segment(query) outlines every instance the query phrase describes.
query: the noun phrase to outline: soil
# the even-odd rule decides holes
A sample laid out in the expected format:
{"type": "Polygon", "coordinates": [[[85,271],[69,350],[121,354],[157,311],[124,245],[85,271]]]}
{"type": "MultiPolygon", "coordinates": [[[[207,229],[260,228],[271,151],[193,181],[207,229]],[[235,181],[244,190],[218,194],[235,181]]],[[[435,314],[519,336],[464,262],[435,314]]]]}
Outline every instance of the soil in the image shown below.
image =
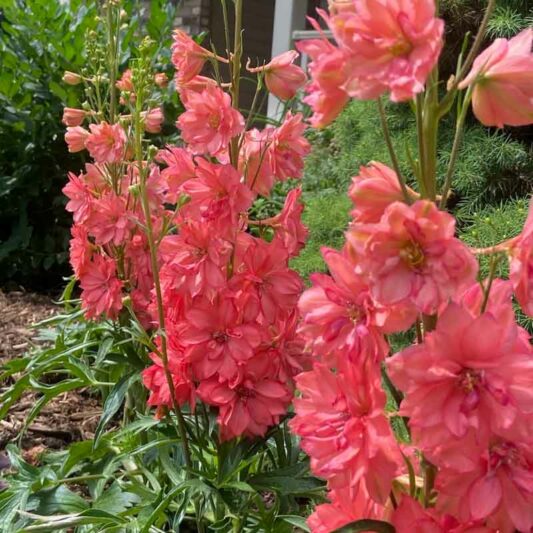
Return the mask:
{"type": "MultiPolygon", "coordinates": [[[[73,441],[87,439],[92,437],[101,412],[100,405],[84,391],[80,390],[66,393],[53,400],[42,410],[40,415],[31,423],[22,437],[21,442],[26,460],[34,464],[38,462],[41,454],[47,449],[62,449],[73,441]]],[[[31,327],[36,323],[52,316],[61,310],[48,296],[21,291],[5,292],[0,291],[0,373],[2,367],[8,360],[23,356],[33,347],[44,344],[37,337],[37,330],[31,327]]],[[[39,398],[39,394],[27,392],[0,422],[0,453],[8,443],[17,440],[29,412],[39,398]]],[[[0,381],[0,397],[10,383],[0,381]]]]}

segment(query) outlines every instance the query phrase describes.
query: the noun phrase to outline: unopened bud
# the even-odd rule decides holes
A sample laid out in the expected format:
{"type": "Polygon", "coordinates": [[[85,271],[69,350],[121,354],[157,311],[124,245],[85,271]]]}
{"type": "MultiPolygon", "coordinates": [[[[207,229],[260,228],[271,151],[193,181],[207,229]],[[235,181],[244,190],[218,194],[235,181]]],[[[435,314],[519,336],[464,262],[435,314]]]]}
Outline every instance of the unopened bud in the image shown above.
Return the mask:
{"type": "Polygon", "coordinates": [[[450,91],[454,84],[455,80],[455,75],[452,74],[449,78],[447,82],[447,90],[450,91]]]}
{"type": "Polygon", "coordinates": [[[164,73],[156,73],[154,76],[154,80],[155,84],[161,88],[166,88],[168,85],[168,78],[166,74],[164,73]]]}
{"type": "Polygon", "coordinates": [[[147,152],[148,160],[151,161],[154,159],[159,151],[159,149],[157,146],[151,145],[150,145],[147,150],[147,152]]]}
{"type": "Polygon", "coordinates": [[[80,84],[83,80],[83,78],[78,74],[69,71],[65,71],[64,75],[62,79],[64,82],[70,85],[76,85],[80,84]]]}
{"type": "Polygon", "coordinates": [[[122,301],[123,307],[129,308],[130,307],[131,307],[132,300],[130,295],[129,295],[122,297],[122,301]]]}
{"type": "Polygon", "coordinates": [[[134,185],[130,185],[128,188],[129,193],[135,198],[139,198],[140,194],[140,189],[139,184],[132,184],[134,185]]]}
{"type": "Polygon", "coordinates": [[[122,9],[120,12],[120,20],[126,20],[128,16],[128,12],[127,14],[126,10],[122,9]]]}

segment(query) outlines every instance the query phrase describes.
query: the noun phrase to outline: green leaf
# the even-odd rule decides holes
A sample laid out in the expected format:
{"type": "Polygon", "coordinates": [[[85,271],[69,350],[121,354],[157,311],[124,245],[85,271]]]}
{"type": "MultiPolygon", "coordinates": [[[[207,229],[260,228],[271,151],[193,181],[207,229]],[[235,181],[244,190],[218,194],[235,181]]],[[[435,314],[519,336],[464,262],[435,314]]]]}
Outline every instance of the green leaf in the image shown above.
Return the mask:
{"type": "Polygon", "coordinates": [[[378,533],[395,533],[395,528],[389,523],[377,520],[358,520],[335,530],[333,533],[357,533],[370,532],[370,531],[378,533]]]}
{"type": "Polygon", "coordinates": [[[139,378],[139,374],[135,373],[124,376],[114,387],[107,398],[104,405],[102,414],[95,432],[93,449],[97,447],[100,438],[105,427],[119,410],[124,400],[126,394],[130,386],[139,378]]]}
{"type": "Polygon", "coordinates": [[[280,519],[308,533],[311,531],[309,527],[306,522],[306,519],[300,516],[292,515],[278,515],[278,519],[280,519]]]}
{"type": "Polygon", "coordinates": [[[17,516],[17,511],[25,508],[29,496],[31,491],[29,484],[14,484],[0,493],[0,531],[5,532],[12,531],[12,527],[13,522],[17,516]]]}
{"type": "Polygon", "coordinates": [[[83,498],[63,485],[60,485],[52,489],[41,490],[31,496],[28,507],[36,510],[36,514],[49,515],[57,513],[76,513],[88,509],[89,505],[83,498]],[[35,506],[31,505],[35,503],[35,506]]]}
{"type": "Polygon", "coordinates": [[[307,471],[307,465],[303,464],[299,464],[253,476],[246,481],[257,490],[272,490],[282,495],[291,495],[302,494],[324,489],[324,483],[317,478],[303,474],[307,471]]]}
{"type": "Polygon", "coordinates": [[[119,484],[115,481],[93,504],[93,509],[98,509],[113,514],[119,514],[123,512],[134,504],[139,502],[140,498],[136,495],[130,492],[126,492],[122,490],[119,484]]]}

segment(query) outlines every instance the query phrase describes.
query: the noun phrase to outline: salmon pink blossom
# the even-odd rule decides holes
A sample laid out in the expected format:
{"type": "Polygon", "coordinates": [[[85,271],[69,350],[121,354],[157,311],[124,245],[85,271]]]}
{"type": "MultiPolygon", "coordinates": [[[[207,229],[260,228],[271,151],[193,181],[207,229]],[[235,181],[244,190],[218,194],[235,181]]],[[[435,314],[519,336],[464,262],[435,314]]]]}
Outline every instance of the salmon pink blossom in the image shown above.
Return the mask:
{"type": "Polygon", "coordinates": [[[282,242],[290,257],[297,256],[300,251],[304,246],[307,239],[308,233],[307,227],[303,224],[301,219],[304,206],[301,200],[302,188],[293,189],[287,194],[284,206],[281,212],[274,216],[260,221],[260,225],[265,226],[269,226],[274,230],[276,239],[282,242]]]}
{"type": "Polygon", "coordinates": [[[177,80],[179,84],[186,83],[200,73],[205,63],[209,58],[215,55],[198,44],[183,30],[175,30],[173,36],[172,54],[171,59],[177,71],[177,80]]]}
{"type": "Polygon", "coordinates": [[[307,78],[305,73],[301,67],[293,64],[298,57],[298,52],[291,50],[274,57],[267,65],[255,68],[248,68],[249,72],[253,73],[264,72],[265,81],[268,91],[283,101],[292,99],[300,88],[305,84],[307,78]]]}
{"type": "Polygon", "coordinates": [[[63,194],[69,198],[65,209],[73,214],[73,219],[75,223],[82,223],[86,221],[92,212],[94,205],[93,198],[85,181],[83,174],[77,176],[73,173],[69,172],[68,177],[69,181],[62,189],[63,194]]]}
{"type": "Polygon", "coordinates": [[[505,125],[516,126],[525,126],[533,123],[533,28],[528,28],[509,40],[502,38],[497,39],[477,57],[469,74],[459,85],[460,89],[473,85],[472,100],[474,114],[480,122],[487,126],[495,126],[501,128],[505,125]]]}
{"type": "Polygon", "coordinates": [[[103,315],[111,319],[116,319],[122,307],[122,282],[116,278],[116,269],[114,261],[101,255],[95,255],[92,261],[86,265],[81,278],[80,283],[82,290],[81,296],[83,309],[87,318],[97,318],[103,315]]]}
{"type": "Polygon", "coordinates": [[[383,504],[388,498],[392,481],[397,472],[399,461],[397,445],[388,421],[384,414],[385,398],[379,383],[379,374],[367,364],[354,365],[347,361],[340,361],[335,374],[327,365],[315,363],[312,371],[300,374],[296,381],[302,397],[294,400],[296,416],[290,422],[291,430],[301,437],[301,447],[311,458],[311,468],[316,475],[326,478],[331,489],[363,485],[373,501],[383,504]]]}
{"type": "Polygon", "coordinates": [[[227,380],[238,382],[240,378],[240,373],[245,362],[254,355],[254,349],[258,347],[262,339],[261,329],[255,321],[255,317],[245,315],[237,306],[230,294],[219,292],[213,302],[204,297],[198,297],[190,308],[185,312],[185,320],[180,327],[180,341],[185,348],[185,356],[192,364],[193,370],[200,379],[207,379],[216,374],[227,380]]]}
{"type": "Polygon", "coordinates": [[[94,237],[97,244],[104,245],[110,243],[115,245],[119,245],[124,243],[133,224],[129,217],[126,207],[126,201],[122,198],[110,193],[101,198],[95,205],[86,223],[90,233],[94,237]]]}
{"type": "Polygon", "coordinates": [[[269,148],[272,142],[272,133],[274,129],[268,126],[262,130],[252,129],[245,133],[244,138],[239,167],[245,178],[246,184],[256,193],[268,197],[275,183],[276,179],[272,168],[269,148]]]}
{"type": "Polygon", "coordinates": [[[352,78],[346,87],[347,93],[357,98],[374,98],[386,90],[390,91],[391,99],[395,101],[403,101],[411,99],[423,90],[427,78],[437,61],[442,47],[444,24],[442,20],[435,17],[435,4],[433,0],[418,0],[411,2],[400,0],[354,0],[355,10],[344,10],[326,20],[339,46],[352,60],[352,78]]]}
{"type": "MultiPolygon", "coordinates": [[[[150,391],[150,395],[147,402],[148,406],[164,406],[172,408],[173,404],[171,395],[167,379],[161,359],[153,353],[150,356],[154,364],[147,368],[142,373],[143,383],[150,391]]],[[[179,360],[174,357],[170,357],[168,366],[172,379],[176,401],[180,405],[187,403],[194,409],[194,389],[191,382],[190,375],[190,370],[184,362],[179,360]]]]}
{"type": "Polygon", "coordinates": [[[333,490],[328,493],[328,498],[331,503],[323,504],[316,507],[313,513],[307,520],[312,533],[331,533],[352,522],[365,519],[376,519],[380,520],[384,519],[387,513],[385,507],[371,499],[363,484],[356,487],[349,487],[333,490]]]}
{"type": "Polygon", "coordinates": [[[241,114],[231,106],[231,97],[217,86],[207,85],[205,89],[199,93],[189,91],[184,102],[186,110],[179,118],[177,124],[182,133],[183,140],[188,144],[191,151],[196,154],[210,154],[215,156],[226,149],[231,139],[240,134],[244,129],[244,120],[241,114]]]}
{"type": "Polygon", "coordinates": [[[173,146],[168,146],[157,153],[156,160],[161,163],[164,163],[168,166],[161,171],[161,177],[166,181],[167,187],[167,196],[166,200],[170,203],[176,203],[181,189],[180,188],[183,183],[195,177],[195,165],[192,156],[186,149],[173,146]]]}
{"type": "Polygon", "coordinates": [[[241,382],[233,386],[227,381],[222,382],[217,378],[212,378],[201,383],[198,389],[198,396],[211,405],[219,406],[218,421],[220,425],[221,439],[228,440],[241,435],[252,436],[263,436],[269,427],[279,422],[281,416],[285,413],[292,394],[285,384],[271,378],[259,379],[246,376],[241,382]]]}
{"type": "Polygon", "coordinates": [[[359,256],[360,264],[357,268],[368,276],[372,294],[376,301],[385,306],[396,304],[412,305],[422,313],[431,314],[435,312],[439,305],[455,294],[464,290],[474,282],[478,267],[478,263],[465,245],[458,239],[454,237],[455,219],[447,213],[438,210],[434,203],[424,200],[419,200],[410,206],[401,202],[394,202],[387,207],[382,218],[378,224],[356,224],[348,231],[347,238],[359,256]]]}
{"type": "Polygon", "coordinates": [[[323,247],[321,251],[332,277],[317,273],[310,275],[313,287],[304,292],[299,302],[299,307],[302,317],[300,331],[309,344],[314,354],[322,356],[325,360],[336,362],[335,356],[348,357],[355,361],[359,358],[383,359],[388,351],[388,345],[384,338],[383,331],[378,325],[378,312],[371,299],[368,286],[363,278],[355,272],[355,266],[342,253],[323,247]]]}
{"type": "Polygon", "coordinates": [[[155,134],[161,132],[162,125],[164,121],[164,117],[162,109],[158,107],[150,110],[146,112],[143,112],[142,117],[144,121],[145,130],[149,133],[155,134]]]}
{"type": "Polygon", "coordinates": [[[72,127],[67,127],[65,135],[65,141],[68,147],[68,151],[72,153],[80,152],[86,148],[86,142],[90,134],[87,130],[80,126],[74,126],[72,127]]]}
{"type": "Polygon", "coordinates": [[[91,156],[98,163],[116,163],[122,160],[125,156],[125,150],[127,138],[123,128],[120,124],[109,124],[104,121],[99,124],[91,124],[89,127],[91,133],[87,137],[85,145],[91,156]]]}
{"type": "Polygon", "coordinates": [[[391,521],[394,526],[397,533],[499,533],[495,530],[485,526],[481,522],[477,522],[460,523],[457,519],[450,515],[445,515],[441,516],[433,509],[424,509],[418,501],[404,494],[399,506],[394,510],[391,521]]]}
{"type": "Polygon", "coordinates": [[[81,126],[87,114],[85,110],[66,107],[64,109],[62,121],[64,125],[72,127],[81,126]]]}
{"type": "Polygon", "coordinates": [[[477,520],[486,520],[487,525],[502,533],[512,533],[516,531],[527,533],[533,529],[533,442],[512,442],[504,438],[494,437],[476,462],[468,470],[456,471],[443,469],[438,480],[438,487],[440,491],[439,506],[447,512],[451,512],[462,521],[477,520]]]}
{"type": "Polygon", "coordinates": [[[352,178],[352,182],[349,192],[349,196],[354,205],[354,209],[350,212],[354,221],[363,223],[367,222],[374,223],[379,222],[387,206],[396,201],[403,201],[403,196],[398,177],[394,170],[379,162],[371,161],[368,166],[361,166],[358,174],[352,178]]]}
{"type": "Polygon", "coordinates": [[[134,90],[132,78],[132,73],[131,69],[126,69],[123,73],[120,79],[116,83],[116,87],[120,90],[126,92],[131,92],[134,90]]]}
{"type": "Polygon", "coordinates": [[[529,385],[533,382],[533,350],[520,341],[517,328],[498,320],[489,312],[474,316],[457,304],[451,303],[440,316],[435,330],[426,335],[423,343],[411,346],[387,360],[387,366],[391,379],[406,396],[401,405],[400,413],[408,417],[414,440],[438,465],[441,461],[438,446],[434,441],[440,438],[441,443],[449,445],[456,443],[466,456],[469,451],[463,439],[471,429],[475,430],[476,442],[486,446],[492,433],[506,435],[517,418],[533,413],[533,391],[529,385]]]}
{"type": "Polygon", "coordinates": [[[304,158],[310,151],[310,144],[303,135],[305,128],[303,121],[303,117],[301,113],[294,115],[290,112],[288,112],[281,126],[273,131],[271,137],[271,142],[268,148],[269,155],[271,159],[271,167],[274,174],[278,180],[283,181],[290,178],[300,178],[303,172],[304,158]]]}

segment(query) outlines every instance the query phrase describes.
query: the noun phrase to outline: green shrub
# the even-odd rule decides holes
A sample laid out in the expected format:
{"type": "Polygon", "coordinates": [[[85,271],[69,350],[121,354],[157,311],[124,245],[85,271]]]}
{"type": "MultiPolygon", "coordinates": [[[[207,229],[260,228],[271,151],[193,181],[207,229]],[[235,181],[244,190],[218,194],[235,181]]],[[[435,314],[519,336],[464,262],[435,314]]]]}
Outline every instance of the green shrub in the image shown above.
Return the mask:
{"type": "Polygon", "coordinates": [[[297,258],[292,260],[291,267],[295,269],[306,279],[312,272],[325,272],[325,265],[320,254],[320,247],[327,246],[340,249],[344,241],[344,232],[348,223],[351,203],[346,195],[331,191],[321,194],[309,194],[304,198],[306,205],[302,221],[309,227],[310,236],[306,246],[297,258]]]}
{"type": "MultiPolygon", "coordinates": [[[[10,280],[40,289],[61,285],[61,274],[69,273],[67,254],[71,217],[64,209],[65,200],[61,192],[68,170],[75,171],[81,167],[82,159],[76,154],[68,154],[63,138],[64,130],[61,121],[63,106],[76,106],[82,87],[67,87],[61,80],[65,69],[77,72],[85,65],[84,50],[87,32],[96,29],[99,0],[0,0],[0,275],[0,284],[10,280]]],[[[132,0],[123,1],[124,8],[131,16],[124,30],[123,62],[135,52],[133,39],[143,23],[148,34],[161,45],[167,56],[162,58],[163,63],[168,63],[169,41],[176,7],[164,0],[153,0],[149,3],[132,0]]]]}

